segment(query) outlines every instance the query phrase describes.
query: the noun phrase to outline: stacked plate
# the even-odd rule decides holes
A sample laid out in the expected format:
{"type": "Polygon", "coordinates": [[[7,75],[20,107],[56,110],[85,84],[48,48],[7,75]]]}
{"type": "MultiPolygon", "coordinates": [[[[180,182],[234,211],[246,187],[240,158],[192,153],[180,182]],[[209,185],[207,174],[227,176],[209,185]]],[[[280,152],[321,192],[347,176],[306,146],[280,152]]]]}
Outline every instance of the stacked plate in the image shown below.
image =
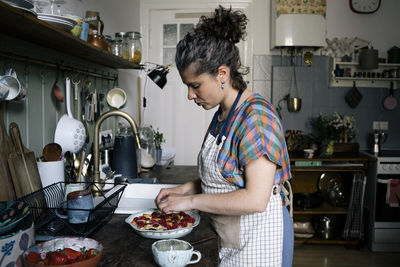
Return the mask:
{"type": "Polygon", "coordinates": [[[50,24],[55,27],[65,31],[69,31],[74,28],[74,26],[78,23],[73,19],[58,15],[55,15],[43,13],[38,13],[38,17],[37,18],[50,24]]]}
{"type": "Polygon", "coordinates": [[[10,5],[16,8],[24,11],[34,15],[35,16],[37,16],[36,12],[32,9],[34,8],[33,0],[0,0],[0,1],[10,5]]]}

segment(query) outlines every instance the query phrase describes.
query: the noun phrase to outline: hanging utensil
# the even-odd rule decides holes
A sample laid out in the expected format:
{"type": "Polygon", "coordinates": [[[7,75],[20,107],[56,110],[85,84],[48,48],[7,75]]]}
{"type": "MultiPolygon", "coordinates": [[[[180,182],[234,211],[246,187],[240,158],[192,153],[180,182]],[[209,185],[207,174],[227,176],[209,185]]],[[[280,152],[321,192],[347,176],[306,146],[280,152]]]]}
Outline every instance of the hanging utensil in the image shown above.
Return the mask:
{"type": "Polygon", "coordinates": [[[56,100],[62,103],[63,101],[64,103],[64,98],[63,94],[61,90],[58,86],[57,84],[58,82],[61,70],[59,69],[58,68],[57,76],[52,88],[52,93],[56,100]]]}
{"type": "Polygon", "coordinates": [[[302,102],[302,99],[297,96],[299,96],[297,83],[295,67],[295,64],[293,64],[293,81],[294,83],[291,82],[291,87],[292,89],[292,84],[294,84],[295,94],[295,96],[294,97],[290,96],[290,88],[289,91],[289,96],[287,100],[287,107],[289,112],[296,112],[300,111],[302,102]]]}
{"type": "Polygon", "coordinates": [[[74,112],[75,118],[78,118],[79,117],[78,110],[78,86],[80,82],[80,80],[76,82],[73,79],[72,82],[74,85],[74,112]]]}
{"type": "Polygon", "coordinates": [[[386,96],[383,102],[383,105],[385,109],[391,111],[389,110],[394,110],[397,106],[397,100],[394,96],[393,82],[390,82],[389,96],[388,94],[387,98],[386,96]]]}
{"type": "Polygon", "coordinates": [[[345,100],[348,105],[352,108],[355,108],[361,102],[362,98],[362,96],[359,90],[357,89],[355,80],[354,82],[353,80],[353,86],[347,93],[345,97],[345,100]]]}
{"type": "Polygon", "coordinates": [[[85,129],[81,121],[74,119],[71,112],[70,103],[70,80],[67,76],[66,81],[66,86],[67,108],[67,114],[64,114],[60,119],[57,125],[55,133],[55,137],[54,142],[60,144],[64,153],[68,151],[75,153],[79,151],[82,147],[84,143],[84,139],[86,134],[85,129]]]}

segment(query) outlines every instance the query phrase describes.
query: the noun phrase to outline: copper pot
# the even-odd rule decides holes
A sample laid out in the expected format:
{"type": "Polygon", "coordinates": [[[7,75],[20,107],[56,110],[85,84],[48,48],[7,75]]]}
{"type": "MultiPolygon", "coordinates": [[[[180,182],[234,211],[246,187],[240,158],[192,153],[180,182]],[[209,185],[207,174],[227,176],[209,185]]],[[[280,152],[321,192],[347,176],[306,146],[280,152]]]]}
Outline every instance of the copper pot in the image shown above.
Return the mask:
{"type": "Polygon", "coordinates": [[[98,15],[97,17],[96,15],[95,20],[100,22],[100,34],[95,30],[93,30],[93,34],[90,34],[87,41],[91,44],[104,50],[110,52],[110,48],[108,43],[106,39],[102,34],[103,34],[104,24],[100,19],[98,15]]]}

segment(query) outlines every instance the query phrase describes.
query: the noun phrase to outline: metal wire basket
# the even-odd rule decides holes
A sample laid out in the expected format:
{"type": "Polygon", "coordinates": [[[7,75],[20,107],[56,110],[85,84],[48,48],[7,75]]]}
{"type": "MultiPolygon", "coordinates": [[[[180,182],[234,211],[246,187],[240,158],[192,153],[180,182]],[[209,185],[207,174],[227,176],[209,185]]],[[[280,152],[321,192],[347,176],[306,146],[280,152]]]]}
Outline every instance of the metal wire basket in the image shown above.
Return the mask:
{"type": "MultiPolygon", "coordinates": [[[[106,191],[98,190],[102,194],[94,198],[94,208],[87,210],[89,214],[87,223],[73,224],[69,222],[65,215],[69,212],[65,200],[66,198],[65,193],[66,183],[60,182],[48,186],[42,189],[20,198],[24,202],[28,203],[34,220],[36,240],[47,240],[62,236],[81,236],[86,237],[91,236],[103,226],[106,222],[110,220],[119,202],[125,188],[127,184],[107,184],[111,189],[106,191]]],[[[83,183],[86,190],[90,190],[96,184],[89,182],[83,183]]],[[[103,187],[107,183],[100,183],[103,187]]]]}

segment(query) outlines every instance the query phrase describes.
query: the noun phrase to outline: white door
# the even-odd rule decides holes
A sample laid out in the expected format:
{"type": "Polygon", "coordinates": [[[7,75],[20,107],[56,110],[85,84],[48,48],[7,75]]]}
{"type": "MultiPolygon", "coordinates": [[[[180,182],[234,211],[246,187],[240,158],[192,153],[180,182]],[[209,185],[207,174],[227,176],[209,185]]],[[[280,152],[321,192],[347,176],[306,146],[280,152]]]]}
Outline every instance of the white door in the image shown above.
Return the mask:
{"type": "MultiPolygon", "coordinates": [[[[159,8],[149,10],[149,18],[148,61],[164,65],[174,64],[167,77],[167,83],[162,90],[155,85],[150,79],[145,80],[145,90],[144,94],[147,100],[146,107],[143,112],[142,121],[144,125],[150,125],[164,133],[165,141],[164,147],[174,147],[176,150],[175,165],[197,165],[197,155],[200,149],[205,133],[216,109],[206,111],[187,99],[187,88],[182,82],[178,72],[174,65],[175,51],[176,44],[199,21],[199,17],[204,14],[210,14],[218,4],[214,7],[187,9],[173,9],[163,10],[159,8]]],[[[247,51],[245,42],[239,45],[243,62],[248,66],[243,58],[248,59],[244,52],[247,51]]]]}

